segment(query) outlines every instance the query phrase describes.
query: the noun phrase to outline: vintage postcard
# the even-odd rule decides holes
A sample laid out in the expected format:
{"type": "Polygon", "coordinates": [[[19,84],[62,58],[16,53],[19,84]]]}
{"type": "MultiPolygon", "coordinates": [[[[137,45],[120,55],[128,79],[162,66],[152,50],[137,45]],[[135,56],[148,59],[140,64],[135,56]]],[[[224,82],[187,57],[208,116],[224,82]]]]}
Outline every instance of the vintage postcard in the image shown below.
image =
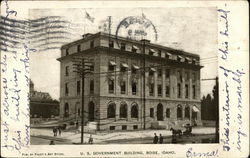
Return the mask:
{"type": "Polygon", "coordinates": [[[1,157],[161,157],[184,157],[188,158],[203,157],[249,157],[249,19],[248,15],[249,5],[246,1],[113,1],[22,1],[2,0],[1,5],[0,36],[1,84],[1,157]]]}

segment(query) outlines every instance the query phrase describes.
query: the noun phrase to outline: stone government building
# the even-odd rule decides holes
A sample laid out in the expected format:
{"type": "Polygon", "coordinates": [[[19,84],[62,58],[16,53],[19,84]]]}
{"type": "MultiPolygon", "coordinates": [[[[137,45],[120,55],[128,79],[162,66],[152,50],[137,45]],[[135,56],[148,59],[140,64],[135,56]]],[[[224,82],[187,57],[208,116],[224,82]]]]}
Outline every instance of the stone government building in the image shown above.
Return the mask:
{"type": "Polygon", "coordinates": [[[93,64],[92,68],[93,74],[86,76],[84,93],[85,125],[95,124],[98,130],[130,130],[143,129],[145,123],[145,128],[169,128],[175,126],[181,126],[184,124],[189,123],[201,125],[200,100],[200,69],[203,67],[199,65],[199,55],[193,54],[163,46],[151,43],[147,40],[137,41],[100,32],[95,34],[85,34],[82,39],[63,45],[61,49],[61,56],[58,60],[60,63],[60,116],[63,121],[72,120],[81,122],[81,96],[82,92],[81,85],[81,77],[74,71],[73,58],[77,58],[82,57],[93,60],[93,64]],[[144,73],[143,75],[145,65],[145,88],[143,84],[144,73]],[[144,93],[145,95],[145,107],[144,104],[144,93]]]}

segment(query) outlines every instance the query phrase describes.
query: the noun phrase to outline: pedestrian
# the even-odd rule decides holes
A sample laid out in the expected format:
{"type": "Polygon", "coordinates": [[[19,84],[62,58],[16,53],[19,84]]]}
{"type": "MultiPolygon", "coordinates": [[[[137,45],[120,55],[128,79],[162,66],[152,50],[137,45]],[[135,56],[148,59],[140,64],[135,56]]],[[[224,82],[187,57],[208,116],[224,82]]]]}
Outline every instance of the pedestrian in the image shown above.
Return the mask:
{"type": "Polygon", "coordinates": [[[55,126],[53,129],[54,136],[57,136],[57,128],[55,126]]]}
{"type": "Polygon", "coordinates": [[[157,137],[156,133],[154,133],[155,137],[154,135],[153,143],[156,144],[158,143],[158,135],[157,137]]]}
{"type": "Polygon", "coordinates": [[[55,145],[54,141],[52,140],[51,140],[49,145],[55,145]]]}
{"type": "Polygon", "coordinates": [[[78,120],[76,122],[76,129],[78,129],[79,125],[78,120]]]}
{"type": "Polygon", "coordinates": [[[163,144],[163,138],[161,134],[160,133],[159,139],[159,143],[162,144],[163,144]]]}
{"type": "Polygon", "coordinates": [[[93,144],[93,140],[92,135],[90,135],[88,143],[91,144],[93,144]]]}
{"type": "Polygon", "coordinates": [[[176,144],[177,142],[177,136],[176,135],[172,135],[172,144],[176,144]]]}
{"type": "Polygon", "coordinates": [[[60,137],[61,135],[61,128],[62,127],[58,126],[58,131],[60,137]]]}
{"type": "Polygon", "coordinates": [[[55,131],[55,127],[53,127],[53,135],[56,136],[55,131]]]}

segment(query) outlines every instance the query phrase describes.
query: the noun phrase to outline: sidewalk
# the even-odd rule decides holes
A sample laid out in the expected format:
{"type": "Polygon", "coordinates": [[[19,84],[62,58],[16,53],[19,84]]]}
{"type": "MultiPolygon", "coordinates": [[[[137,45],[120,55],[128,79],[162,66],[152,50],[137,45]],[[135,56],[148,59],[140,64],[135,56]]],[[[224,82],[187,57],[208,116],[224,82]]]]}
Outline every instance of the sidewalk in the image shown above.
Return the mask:
{"type": "MultiPolygon", "coordinates": [[[[120,131],[109,133],[111,132],[98,132],[94,134],[92,134],[93,141],[96,143],[100,144],[111,141],[116,140],[133,139],[146,138],[154,136],[154,133],[157,133],[157,135],[162,134],[164,137],[173,135],[172,134],[172,132],[168,130],[155,130],[149,129],[151,130],[147,130],[127,131],[120,131]]],[[[80,141],[81,135],[80,131],[77,133],[69,131],[66,132],[62,131],[61,136],[54,137],[53,134],[52,129],[41,129],[31,128],[31,136],[38,137],[46,139],[46,138],[51,140],[64,141],[75,143],[79,143],[80,141]]],[[[215,128],[213,127],[195,127],[197,128],[193,128],[192,134],[214,134],[215,132],[215,128]]],[[[90,136],[90,134],[89,133],[84,133],[84,141],[86,144],[88,140],[90,136]]]]}

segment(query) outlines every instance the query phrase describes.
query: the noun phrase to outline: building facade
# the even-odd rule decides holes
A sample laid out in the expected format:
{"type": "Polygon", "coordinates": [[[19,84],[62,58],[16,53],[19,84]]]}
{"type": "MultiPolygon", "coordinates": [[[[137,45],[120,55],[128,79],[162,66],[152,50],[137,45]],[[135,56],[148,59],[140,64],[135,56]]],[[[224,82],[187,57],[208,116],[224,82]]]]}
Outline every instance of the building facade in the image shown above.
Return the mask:
{"type": "Polygon", "coordinates": [[[84,103],[84,116],[85,124],[94,123],[97,125],[97,130],[131,130],[153,128],[169,128],[175,126],[182,125],[186,123],[201,124],[200,105],[200,73],[199,56],[197,55],[159,45],[153,44],[146,40],[138,41],[98,32],[97,34],[85,34],[82,39],[76,41],[62,46],[61,51],[61,57],[59,58],[61,71],[60,76],[60,117],[64,120],[81,120],[81,99],[82,94],[81,77],[75,71],[75,59],[83,58],[93,60],[92,73],[85,76],[84,103]]]}
{"type": "Polygon", "coordinates": [[[49,93],[45,92],[40,92],[35,90],[34,88],[34,84],[30,79],[30,117],[33,118],[49,118],[54,117],[59,115],[59,103],[57,100],[53,100],[51,97],[49,93]]]}

